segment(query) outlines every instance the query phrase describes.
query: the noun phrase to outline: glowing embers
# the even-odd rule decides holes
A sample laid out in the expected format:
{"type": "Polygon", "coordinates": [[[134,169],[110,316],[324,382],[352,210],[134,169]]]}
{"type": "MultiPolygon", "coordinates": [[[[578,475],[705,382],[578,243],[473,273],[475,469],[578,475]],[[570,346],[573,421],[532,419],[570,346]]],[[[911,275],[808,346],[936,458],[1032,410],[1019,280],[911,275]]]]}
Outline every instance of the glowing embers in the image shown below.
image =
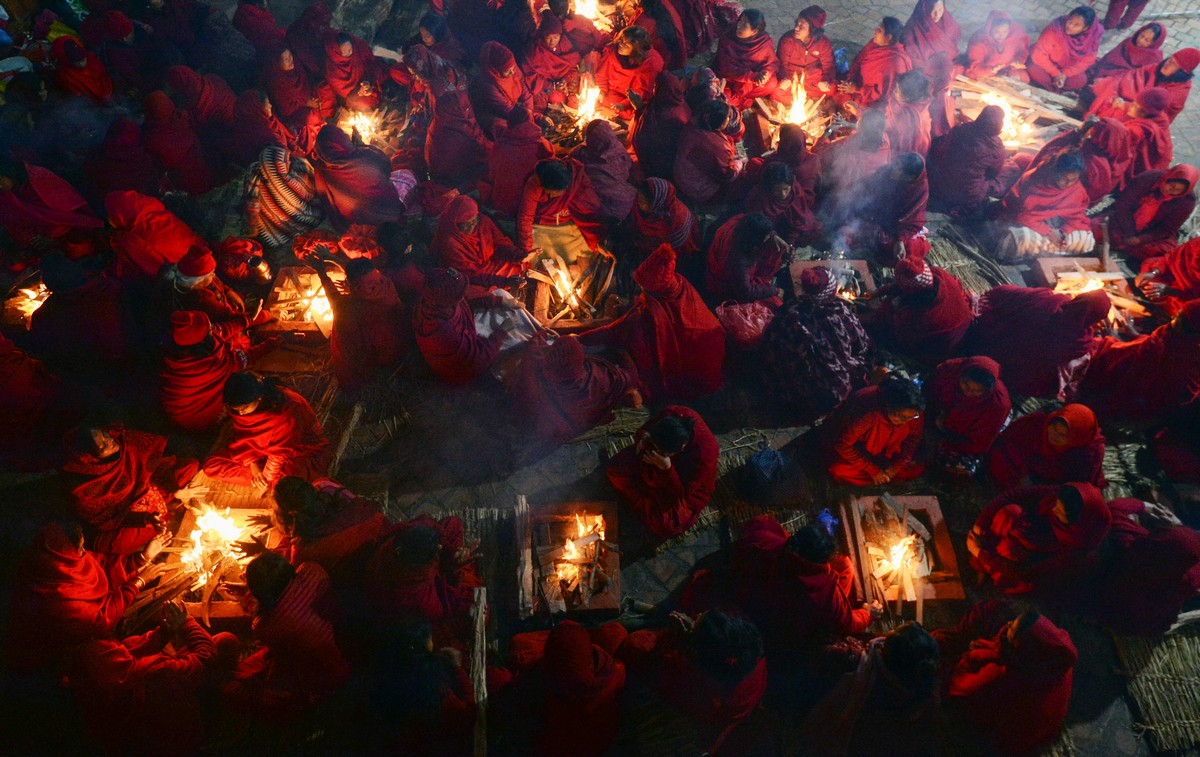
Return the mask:
{"type": "Polygon", "coordinates": [[[1000,136],[1005,146],[1011,148],[1021,147],[1029,143],[1033,138],[1035,129],[1031,124],[1026,122],[1024,114],[1013,107],[1007,98],[996,92],[981,93],[980,100],[986,105],[993,105],[999,107],[1004,113],[1004,126],[1000,136]]]}
{"type": "Polygon", "coordinates": [[[568,503],[549,508],[551,512],[541,512],[531,517],[527,544],[530,551],[531,580],[528,586],[531,601],[525,612],[543,613],[580,612],[606,612],[615,614],[620,608],[619,549],[616,543],[616,508],[610,503],[568,503]]]}
{"type": "Polygon", "coordinates": [[[188,537],[192,545],[180,554],[181,561],[186,569],[197,576],[195,587],[204,586],[210,578],[221,573],[230,566],[227,561],[236,562],[245,556],[237,543],[245,530],[230,514],[230,508],[219,511],[206,503],[196,514],[194,527],[188,537]]]}

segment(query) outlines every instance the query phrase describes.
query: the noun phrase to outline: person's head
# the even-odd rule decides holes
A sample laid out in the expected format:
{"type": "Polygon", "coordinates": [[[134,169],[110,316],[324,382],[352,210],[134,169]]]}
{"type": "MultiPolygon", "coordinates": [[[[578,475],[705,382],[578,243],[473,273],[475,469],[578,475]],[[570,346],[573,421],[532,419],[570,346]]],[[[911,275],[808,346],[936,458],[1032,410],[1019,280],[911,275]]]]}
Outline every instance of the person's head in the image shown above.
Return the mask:
{"type": "Polygon", "coordinates": [[[480,55],[480,63],[490,74],[499,78],[512,78],[518,70],[515,58],[512,52],[499,42],[489,41],[483,45],[480,55]]]}
{"type": "Polygon", "coordinates": [[[648,32],[642,26],[627,26],[617,35],[616,44],[618,54],[636,61],[642,61],[651,48],[652,42],[648,32]]]}
{"type": "Polygon", "coordinates": [[[276,607],[296,574],[296,570],[282,555],[267,551],[253,558],[245,569],[245,575],[247,587],[257,604],[257,614],[261,616],[268,614],[276,607]]]}
{"type": "Polygon", "coordinates": [[[724,686],[732,688],[754,670],[762,656],[762,640],[757,628],[748,620],[715,609],[703,614],[697,621],[690,640],[690,645],[697,667],[711,678],[724,686]]]}
{"type": "Polygon", "coordinates": [[[1177,52],[1165,60],[1159,65],[1158,74],[1160,78],[1175,80],[1181,77],[1190,78],[1193,72],[1200,63],[1200,49],[1194,48],[1185,48],[1177,52]]]}
{"type": "Polygon", "coordinates": [[[1168,170],[1161,181],[1160,193],[1164,196],[1170,198],[1181,197],[1191,192],[1200,178],[1200,174],[1195,167],[1187,164],[1179,164],[1168,170]]]}
{"type": "Polygon", "coordinates": [[[771,221],[767,216],[760,213],[751,213],[744,216],[738,223],[734,230],[733,240],[735,253],[750,258],[756,257],[775,229],[771,221]]]}
{"type": "Polygon", "coordinates": [[[536,164],[535,173],[542,188],[550,197],[558,197],[565,193],[571,182],[571,171],[568,165],[563,161],[555,159],[544,159],[536,164]]]}
{"type": "Polygon", "coordinates": [[[788,549],[802,559],[813,564],[824,564],[829,562],[836,550],[836,543],[828,531],[822,526],[818,524],[809,524],[800,528],[788,539],[787,544],[788,549]]]}
{"type": "Polygon", "coordinates": [[[959,378],[959,392],[965,397],[971,399],[981,398],[992,392],[995,388],[997,379],[994,373],[981,365],[969,365],[961,371],[959,378]]]}
{"type": "Polygon", "coordinates": [[[899,183],[906,184],[918,180],[925,171],[925,162],[921,155],[913,151],[896,156],[891,162],[892,177],[899,183]]]}
{"type": "Polygon", "coordinates": [[[310,537],[326,509],[324,501],[321,495],[312,484],[297,476],[286,476],[277,482],[273,494],[275,520],[288,536],[310,537]]]}
{"type": "Polygon", "coordinates": [[[787,200],[792,195],[794,174],[791,168],[786,163],[778,162],[772,162],[765,168],[763,175],[763,184],[768,193],[773,199],[781,201],[787,200]]]}
{"type": "Polygon", "coordinates": [[[436,527],[423,523],[416,523],[400,531],[395,537],[393,544],[393,552],[398,562],[403,566],[417,568],[427,566],[436,562],[441,551],[440,535],[436,527]]]}
{"type": "Polygon", "coordinates": [[[548,10],[542,12],[538,27],[538,34],[543,43],[552,50],[557,50],[558,46],[562,39],[563,29],[562,23],[557,15],[548,10]]]}
{"type": "Polygon", "coordinates": [[[1079,6],[1069,12],[1064,23],[1064,29],[1069,36],[1080,36],[1089,30],[1095,21],[1096,16],[1095,12],[1092,8],[1085,6],[1079,6]]]}
{"type": "Polygon", "coordinates": [[[886,117],[880,109],[868,109],[859,120],[855,134],[857,140],[861,141],[864,150],[871,151],[882,148],[887,126],[886,117]]]}
{"type": "Polygon", "coordinates": [[[1005,118],[1003,109],[995,105],[987,105],[980,113],[975,122],[984,133],[993,136],[999,136],[1003,130],[1005,118]]]}
{"type": "Polygon", "coordinates": [[[1058,488],[1055,503],[1050,512],[1064,525],[1070,525],[1077,520],[1084,507],[1083,497],[1078,488],[1072,485],[1065,485],[1058,488]]]}
{"type": "Polygon", "coordinates": [[[567,17],[570,12],[570,6],[571,0],[549,0],[548,7],[553,14],[561,19],[567,17]]]}
{"type": "Polygon", "coordinates": [[[766,27],[766,23],[764,15],[758,10],[749,9],[742,12],[737,21],[735,31],[736,36],[741,39],[748,39],[764,32],[766,27]]]}
{"type": "Polygon", "coordinates": [[[1079,182],[1082,176],[1084,168],[1082,157],[1077,152],[1067,152],[1059,156],[1054,163],[1051,175],[1054,185],[1061,189],[1065,189],[1079,182]]]}
{"type": "Polygon", "coordinates": [[[995,43],[999,44],[1003,43],[1010,37],[1012,25],[1010,19],[1003,17],[998,19],[991,25],[990,32],[990,36],[995,43]]]}
{"type": "Polygon", "coordinates": [[[121,451],[121,443],[105,429],[95,425],[84,425],[77,430],[75,435],[74,444],[78,452],[101,460],[105,460],[113,457],[121,451]]]}
{"type": "Polygon", "coordinates": [[[1186,303],[1171,321],[1171,328],[1183,335],[1195,338],[1200,336],[1200,299],[1195,299],[1186,303]]]}
{"type": "Polygon", "coordinates": [[[879,46],[889,46],[895,44],[900,38],[903,29],[903,25],[900,20],[894,17],[887,16],[882,19],[881,23],[875,31],[872,41],[879,46]]]}
{"type": "Polygon", "coordinates": [[[914,104],[930,98],[930,81],[921,70],[913,70],[903,74],[896,80],[900,96],[906,103],[914,104]]]}
{"type": "Polygon", "coordinates": [[[1008,623],[1005,627],[1003,638],[1004,645],[1012,649],[1019,646],[1021,638],[1026,634],[1041,617],[1040,613],[1033,608],[1022,612],[1019,616],[1008,623]]]}
{"type": "Polygon", "coordinates": [[[732,116],[732,107],[723,100],[709,100],[702,105],[699,115],[700,123],[705,130],[716,132],[723,130],[729,122],[732,116]]]}
{"type": "Polygon", "coordinates": [[[945,5],[943,0],[937,0],[930,9],[930,19],[936,23],[939,22],[945,16],[945,5]]]}
{"type": "Polygon", "coordinates": [[[180,275],[186,279],[183,283],[190,288],[198,288],[206,286],[215,278],[216,264],[215,257],[207,247],[194,243],[177,263],[176,267],[180,275]]]}
{"type": "Polygon", "coordinates": [[[649,443],[653,450],[667,457],[672,457],[682,452],[691,441],[693,437],[694,423],[691,419],[668,415],[655,423],[647,432],[649,443]]]}
{"type": "Polygon", "coordinates": [[[445,38],[448,32],[446,19],[445,16],[429,13],[424,16],[419,23],[419,33],[422,43],[427,47],[431,47],[445,38]]]}
{"type": "Polygon", "coordinates": [[[1135,117],[1152,118],[1157,116],[1167,109],[1171,103],[1171,96],[1169,91],[1162,87],[1149,87],[1138,93],[1135,103],[1134,113],[1135,117]]]}
{"type": "Polygon", "coordinates": [[[88,62],[88,57],[84,48],[72,39],[65,42],[62,49],[68,63],[73,66],[80,69],[85,68],[88,62]]]}
{"type": "Polygon", "coordinates": [[[343,57],[348,57],[352,56],[354,51],[353,40],[351,36],[345,33],[339,33],[336,38],[337,49],[339,54],[343,57]]]}
{"type": "Polygon", "coordinates": [[[281,71],[291,71],[295,69],[295,60],[293,52],[287,48],[283,48],[278,55],[278,64],[281,71]]]}
{"type": "Polygon", "coordinates": [[[937,685],[940,654],[939,647],[931,635],[919,623],[907,622],[887,634],[883,644],[882,657],[885,667],[906,691],[918,697],[932,696],[937,685]]]}
{"type": "Polygon", "coordinates": [[[1094,412],[1084,405],[1073,403],[1064,406],[1049,415],[1045,429],[1046,443],[1052,448],[1060,451],[1085,445],[1093,439],[1097,432],[1097,422],[1094,412]]]}
{"type": "Polygon", "coordinates": [[[910,379],[893,373],[886,376],[880,386],[880,390],[886,417],[891,425],[900,426],[920,418],[925,405],[924,399],[919,387],[910,379]]]}
{"type": "Polygon", "coordinates": [[[807,42],[813,37],[814,32],[810,22],[804,15],[798,15],[795,20],[792,35],[798,40],[802,42],[807,42]]]}
{"type": "Polygon", "coordinates": [[[1150,23],[1139,30],[1134,38],[1134,46],[1141,48],[1150,48],[1154,47],[1156,42],[1161,38],[1164,32],[1164,28],[1161,24],[1155,23],[1150,23]]]}
{"type": "Polygon", "coordinates": [[[225,384],[223,392],[224,404],[231,415],[241,416],[260,411],[274,408],[281,396],[280,391],[273,380],[265,379],[252,371],[239,371],[230,375],[225,384]]]}
{"type": "Polygon", "coordinates": [[[355,282],[360,280],[378,270],[374,262],[371,258],[363,257],[358,257],[348,261],[344,266],[347,282],[355,282]]]}

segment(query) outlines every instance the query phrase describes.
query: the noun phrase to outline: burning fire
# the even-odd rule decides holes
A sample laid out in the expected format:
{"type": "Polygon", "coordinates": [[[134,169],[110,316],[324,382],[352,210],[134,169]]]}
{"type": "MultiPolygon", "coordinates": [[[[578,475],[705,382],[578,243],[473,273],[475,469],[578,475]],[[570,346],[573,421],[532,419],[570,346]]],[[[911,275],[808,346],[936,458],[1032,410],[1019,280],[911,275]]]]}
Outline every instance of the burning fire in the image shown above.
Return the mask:
{"type": "MultiPolygon", "coordinates": [[[[1055,292],[1078,296],[1091,291],[1103,290],[1107,292],[1104,280],[1089,277],[1080,279],[1059,279],[1055,286],[1055,292]]],[[[1106,318],[1109,325],[1115,327],[1125,322],[1125,319],[1115,303],[1111,303],[1110,309],[1106,318]]]]}
{"type": "Polygon", "coordinates": [[[600,94],[600,90],[588,75],[581,78],[578,102],[576,121],[578,128],[582,129],[589,123],[597,118],[597,110],[600,94]]]}
{"type": "Polygon", "coordinates": [[[564,543],[562,559],[556,567],[558,579],[569,584],[574,582],[580,575],[579,562],[591,562],[599,552],[599,542],[605,539],[605,523],[602,515],[589,516],[585,513],[581,515],[576,513],[574,517],[576,522],[576,535],[574,539],[568,538],[564,543]],[[576,544],[583,541],[582,547],[576,544]],[[598,538],[587,539],[594,535],[598,538]]]}
{"type": "Polygon", "coordinates": [[[38,310],[48,297],[50,293],[44,284],[40,282],[34,287],[18,289],[18,295],[14,298],[16,307],[21,313],[24,322],[28,323],[34,312],[38,310]]]}
{"type": "Polygon", "coordinates": [[[855,292],[849,289],[840,289],[836,292],[836,296],[848,302],[853,302],[857,300],[857,296],[855,292]]]}
{"type": "Polygon", "coordinates": [[[997,93],[985,93],[981,95],[981,99],[985,104],[998,106],[1004,113],[1004,125],[1001,135],[1003,143],[1009,147],[1017,147],[1027,142],[1032,135],[1034,129],[1031,125],[1024,122],[1023,117],[1014,110],[1009,102],[1001,95],[997,93]]]}
{"type": "Polygon", "coordinates": [[[196,526],[188,536],[193,546],[181,555],[182,562],[186,569],[198,575],[196,586],[203,586],[207,581],[212,570],[226,558],[237,559],[244,556],[237,543],[242,534],[243,530],[229,514],[230,510],[226,508],[223,513],[206,504],[196,517],[196,526]]]}
{"type": "Polygon", "coordinates": [[[808,102],[805,88],[801,79],[797,76],[793,76],[792,80],[791,89],[793,99],[789,110],[786,119],[790,123],[800,125],[804,124],[808,120],[811,115],[807,110],[808,102]]]}
{"type": "Polygon", "coordinates": [[[601,19],[602,15],[599,10],[598,0],[575,0],[574,4],[574,13],[594,21],[601,19]]]}
{"type": "Polygon", "coordinates": [[[339,122],[339,126],[347,135],[352,137],[356,129],[364,144],[370,144],[376,134],[377,128],[377,123],[373,118],[364,113],[359,112],[355,112],[339,122]]]}
{"type": "Polygon", "coordinates": [[[307,300],[307,306],[304,313],[304,321],[318,322],[327,324],[332,322],[333,316],[332,309],[327,296],[324,291],[322,285],[318,282],[312,286],[304,296],[307,300]]]}

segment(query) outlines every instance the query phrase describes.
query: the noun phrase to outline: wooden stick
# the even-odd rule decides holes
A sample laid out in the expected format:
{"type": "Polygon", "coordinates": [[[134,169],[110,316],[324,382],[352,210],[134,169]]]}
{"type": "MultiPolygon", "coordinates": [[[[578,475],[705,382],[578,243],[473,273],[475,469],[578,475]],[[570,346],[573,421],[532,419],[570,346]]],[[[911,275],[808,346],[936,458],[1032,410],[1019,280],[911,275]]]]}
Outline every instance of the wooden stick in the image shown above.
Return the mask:
{"type": "Polygon", "coordinates": [[[517,504],[514,515],[514,525],[515,537],[518,543],[517,585],[519,614],[521,618],[529,618],[533,612],[533,596],[534,592],[532,558],[533,545],[529,506],[525,494],[517,495],[517,504]]]}
{"type": "Polygon", "coordinates": [[[915,618],[917,622],[923,624],[924,620],[924,590],[921,576],[919,571],[914,571],[913,583],[916,596],[916,613],[915,618]]]}
{"type": "Polygon", "coordinates": [[[485,586],[474,589],[474,601],[471,612],[473,623],[473,643],[471,651],[470,671],[477,713],[474,726],[474,757],[487,757],[487,704],[488,700],[486,666],[486,646],[487,591],[485,586]]]}

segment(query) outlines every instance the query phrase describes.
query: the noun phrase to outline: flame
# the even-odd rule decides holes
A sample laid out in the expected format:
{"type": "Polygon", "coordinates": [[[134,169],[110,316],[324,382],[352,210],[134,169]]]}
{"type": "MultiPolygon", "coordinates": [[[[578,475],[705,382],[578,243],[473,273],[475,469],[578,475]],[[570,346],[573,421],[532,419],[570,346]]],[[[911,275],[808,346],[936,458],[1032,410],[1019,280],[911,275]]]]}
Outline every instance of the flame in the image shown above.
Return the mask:
{"type": "Polygon", "coordinates": [[[223,513],[206,504],[196,519],[196,525],[189,536],[192,546],[180,556],[185,569],[197,574],[197,586],[203,586],[208,578],[208,571],[225,557],[238,558],[244,556],[236,543],[239,539],[243,530],[229,514],[229,508],[225,508],[223,513]]]}
{"type": "Polygon", "coordinates": [[[584,128],[589,123],[597,118],[597,108],[601,91],[589,77],[585,76],[581,78],[578,96],[578,105],[576,111],[577,115],[576,122],[580,129],[584,128]]]}
{"type": "Polygon", "coordinates": [[[893,573],[907,567],[915,555],[916,534],[912,534],[901,539],[890,547],[887,557],[882,559],[880,565],[886,572],[893,573]]]}
{"type": "MultiPolygon", "coordinates": [[[[1059,279],[1054,287],[1055,292],[1078,296],[1089,292],[1106,289],[1105,281],[1095,278],[1087,278],[1085,279],[1059,279]]],[[[1124,320],[1115,303],[1113,303],[1106,318],[1109,324],[1113,326],[1119,325],[1124,320]]]]}
{"type": "Polygon", "coordinates": [[[306,321],[329,323],[333,320],[332,308],[321,284],[317,282],[304,296],[308,298],[304,317],[306,321]]]}
{"type": "Polygon", "coordinates": [[[1029,124],[1024,122],[1022,115],[1016,112],[1006,98],[997,93],[985,93],[980,97],[985,104],[998,106],[1004,113],[1004,125],[1001,135],[1003,143],[1009,147],[1017,147],[1028,141],[1033,132],[1033,127],[1029,124]]]}
{"type": "Polygon", "coordinates": [[[575,0],[574,5],[574,13],[578,15],[583,16],[593,21],[599,20],[601,17],[598,0],[575,0]]]}
{"type": "Polygon", "coordinates": [[[857,300],[856,292],[846,289],[848,290],[839,290],[836,292],[836,296],[845,300],[849,302],[853,302],[857,300]]]}
{"type": "Polygon", "coordinates": [[[377,120],[371,116],[360,112],[356,112],[341,120],[337,125],[349,136],[353,136],[353,132],[357,130],[364,144],[370,144],[377,132],[377,120]]]}
{"type": "Polygon", "coordinates": [[[805,123],[808,119],[810,115],[807,111],[808,102],[805,88],[803,82],[799,77],[794,75],[792,79],[791,90],[793,96],[792,103],[788,112],[786,119],[788,123],[800,125],[805,123]]]}
{"type": "Polygon", "coordinates": [[[39,283],[34,287],[18,289],[18,296],[13,298],[17,309],[21,312],[23,320],[28,321],[34,312],[38,310],[49,296],[49,292],[43,283],[39,283]]]}
{"type": "Polygon", "coordinates": [[[602,515],[589,516],[585,513],[576,513],[574,517],[576,526],[576,532],[575,539],[569,538],[564,541],[562,557],[556,568],[557,577],[561,581],[571,583],[580,575],[579,562],[591,562],[600,546],[598,541],[581,548],[574,543],[576,539],[582,539],[595,533],[602,541],[605,537],[605,523],[602,515]]]}

